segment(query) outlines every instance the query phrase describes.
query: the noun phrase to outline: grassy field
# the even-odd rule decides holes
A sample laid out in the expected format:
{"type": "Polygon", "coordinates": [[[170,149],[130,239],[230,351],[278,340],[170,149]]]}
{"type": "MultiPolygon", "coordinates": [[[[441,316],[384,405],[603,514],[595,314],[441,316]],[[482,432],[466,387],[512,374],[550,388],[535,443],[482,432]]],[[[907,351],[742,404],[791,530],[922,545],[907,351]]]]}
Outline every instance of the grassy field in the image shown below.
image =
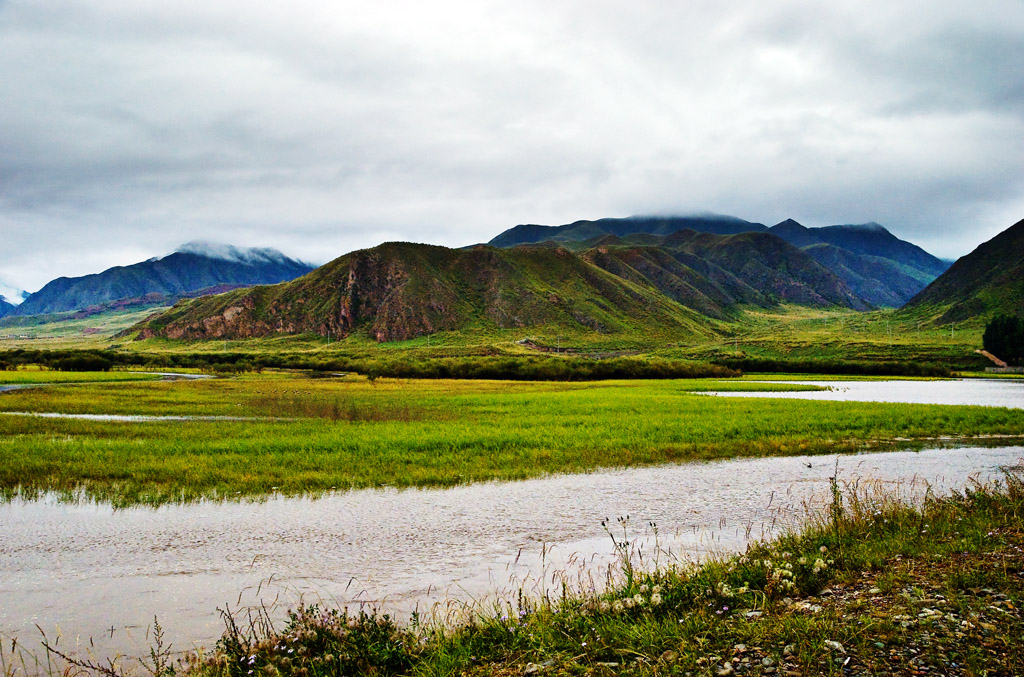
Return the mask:
{"type": "Polygon", "coordinates": [[[744,381],[670,380],[578,383],[321,378],[269,373],[224,379],[186,382],[72,383],[4,393],[0,398],[0,412],[243,417],[250,420],[111,422],[0,414],[0,491],[7,497],[50,491],[125,505],[286,494],[314,494],[328,490],[381,486],[444,486],[473,481],[524,479],[545,474],[728,457],[817,453],[912,446],[937,437],[1024,436],[1024,411],[999,408],[720,398],[699,395],[702,390],[800,388],[789,383],[759,384],[744,381]]]}
{"type": "Polygon", "coordinates": [[[87,372],[67,372],[34,368],[36,369],[24,369],[0,371],[0,385],[35,384],[99,383],[106,382],[143,381],[158,379],[158,375],[131,371],[87,372]]]}
{"type": "Polygon", "coordinates": [[[139,309],[113,310],[76,317],[75,312],[47,316],[11,317],[0,320],[0,350],[16,348],[105,348],[112,342],[113,336],[166,307],[155,306],[139,309]]]}

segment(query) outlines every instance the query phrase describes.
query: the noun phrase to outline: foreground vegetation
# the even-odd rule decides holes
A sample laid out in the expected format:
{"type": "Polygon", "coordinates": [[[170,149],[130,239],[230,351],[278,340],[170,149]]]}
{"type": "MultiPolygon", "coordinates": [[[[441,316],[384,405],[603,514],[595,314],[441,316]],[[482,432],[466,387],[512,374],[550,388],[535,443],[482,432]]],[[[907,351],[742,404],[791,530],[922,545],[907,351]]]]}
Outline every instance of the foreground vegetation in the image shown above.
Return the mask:
{"type": "Polygon", "coordinates": [[[517,480],[546,474],[730,457],[825,453],[937,444],[936,438],[1024,437],[1024,409],[710,397],[698,393],[711,390],[807,388],[793,383],[762,384],[739,380],[608,381],[580,383],[375,379],[354,376],[319,378],[290,373],[266,373],[189,382],[70,383],[4,393],[0,398],[0,412],[58,412],[66,414],[204,417],[190,420],[110,421],[48,418],[0,413],[0,492],[7,498],[56,491],[67,497],[111,501],[117,506],[245,497],[316,494],[327,490],[382,486],[442,486],[486,480],[517,480]]]}
{"type": "MultiPolygon", "coordinates": [[[[919,508],[834,483],[833,502],[804,532],[750,547],[745,554],[692,566],[681,563],[646,571],[635,561],[628,518],[607,527],[622,557],[616,581],[609,589],[580,596],[565,590],[540,599],[519,598],[473,614],[467,623],[453,627],[413,619],[407,625],[373,609],[301,608],[281,628],[257,611],[245,619],[225,614],[226,630],[215,651],[175,660],[159,643],[143,662],[153,675],[214,677],[356,675],[577,675],[581,674],[684,675],[1012,675],[1024,671],[1024,614],[1024,482],[1010,470],[1001,486],[973,487],[944,499],[927,498],[919,508]]],[[[66,656],[76,666],[116,677],[123,670],[117,662],[99,663],[66,656]]],[[[18,656],[0,648],[0,666],[8,675],[16,672],[18,656]]]]}

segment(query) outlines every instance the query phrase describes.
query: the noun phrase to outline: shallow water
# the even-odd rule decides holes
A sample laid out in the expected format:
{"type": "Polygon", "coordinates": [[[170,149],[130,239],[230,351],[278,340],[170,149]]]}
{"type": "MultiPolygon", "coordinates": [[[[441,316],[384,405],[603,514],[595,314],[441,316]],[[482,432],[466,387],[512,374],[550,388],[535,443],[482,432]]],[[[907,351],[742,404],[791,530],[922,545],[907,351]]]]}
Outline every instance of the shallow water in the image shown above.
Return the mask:
{"type": "Polygon", "coordinates": [[[1020,408],[1024,407],[1024,380],[1010,379],[959,379],[955,380],[899,380],[877,381],[786,381],[788,382],[826,387],[828,390],[815,391],[735,392],[714,392],[707,395],[730,397],[762,397],[838,401],[859,401],[926,404],[975,405],[1020,408]]]}
{"type": "Polygon", "coordinates": [[[279,614],[299,599],[351,606],[368,602],[406,616],[415,608],[426,611],[436,600],[479,600],[496,591],[512,592],[522,586],[535,595],[554,584],[560,571],[582,587],[602,584],[613,547],[600,521],[631,515],[630,537],[639,537],[649,562],[656,551],[647,522],[658,523],[661,563],[714,551],[740,551],[750,539],[772,534],[804,520],[808,503],[824,500],[838,459],[840,480],[875,479],[904,494],[923,491],[926,480],[937,493],[965,486],[972,475],[983,481],[998,476],[1000,466],[1020,464],[1024,448],[970,448],[823,457],[747,459],[568,475],[513,483],[486,483],[440,490],[370,490],[334,494],[318,499],[275,498],[259,503],[211,503],[119,510],[101,505],[69,505],[49,500],[0,505],[0,633],[32,646],[39,637],[35,623],[69,648],[93,638],[97,655],[147,652],[146,630],[156,613],[177,650],[188,648],[192,640],[210,646],[222,631],[216,608],[265,603],[279,614]]]}
{"type": "Polygon", "coordinates": [[[269,417],[248,417],[205,415],[149,415],[93,414],[50,412],[31,412],[9,411],[7,412],[0,412],[0,416],[11,416],[62,419],[69,419],[105,422],[130,422],[134,423],[180,421],[258,421],[279,420],[269,417]]]}

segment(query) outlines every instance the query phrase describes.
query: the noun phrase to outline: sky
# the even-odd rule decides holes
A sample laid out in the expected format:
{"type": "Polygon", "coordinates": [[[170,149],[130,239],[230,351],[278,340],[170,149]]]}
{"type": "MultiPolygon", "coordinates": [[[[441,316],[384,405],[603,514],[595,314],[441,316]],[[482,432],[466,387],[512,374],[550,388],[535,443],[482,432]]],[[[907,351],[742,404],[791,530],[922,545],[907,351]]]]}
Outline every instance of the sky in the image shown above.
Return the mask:
{"type": "Polygon", "coordinates": [[[32,292],[57,276],[77,276],[166,254],[185,241],[199,239],[270,248],[317,264],[391,239],[459,246],[485,241],[519,223],[557,224],[614,216],[716,212],[770,225],[791,217],[809,227],[875,221],[940,257],[957,258],[1024,217],[1024,4],[1017,0],[745,0],[631,1],[582,0],[321,2],[264,3],[238,0],[0,0],[0,280],[32,292]]]}

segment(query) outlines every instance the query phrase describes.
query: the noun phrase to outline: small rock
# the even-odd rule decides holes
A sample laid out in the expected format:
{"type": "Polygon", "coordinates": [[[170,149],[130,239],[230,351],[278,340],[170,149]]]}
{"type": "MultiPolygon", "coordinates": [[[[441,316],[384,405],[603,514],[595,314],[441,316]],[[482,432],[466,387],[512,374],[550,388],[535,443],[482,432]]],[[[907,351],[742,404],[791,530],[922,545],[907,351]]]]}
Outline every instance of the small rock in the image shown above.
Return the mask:
{"type": "Polygon", "coordinates": [[[824,643],[825,647],[830,650],[845,654],[846,653],[844,647],[838,642],[830,640],[826,640],[824,643]]]}
{"type": "Polygon", "coordinates": [[[677,652],[671,650],[667,650],[660,655],[660,660],[666,663],[673,663],[677,661],[679,657],[677,652]]]}
{"type": "Polygon", "coordinates": [[[783,650],[783,655],[788,657],[794,655],[795,651],[795,644],[786,644],[783,650]]]}
{"type": "Polygon", "coordinates": [[[774,660],[770,657],[765,656],[762,660],[762,665],[766,667],[770,667],[774,665],[774,660]]]}
{"type": "Polygon", "coordinates": [[[732,663],[727,660],[717,672],[718,677],[725,677],[732,674],[734,671],[732,663]]]}
{"type": "Polygon", "coordinates": [[[746,618],[750,619],[754,619],[759,617],[764,613],[759,610],[752,610],[754,611],[749,611],[744,614],[746,618]]]}
{"type": "Polygon", "coordinates": [[[541,672],[545,669],[542,666],[535,663],[529,662],[526,666],[522,674],[529,675],[536,674],[541,672]]]}
{"type": "Polygon", "coordinates": [[[882,592],[881,588],[874,587],[868,590],[868,594],[875,595],[881,594],[882,592]]]}
{"type": "Polygon", "coordinates": [[[736,644],[733,648],[734,652],[739,653],[743,653],[747,651],[747,648],[745,644],[736,644]]]}

